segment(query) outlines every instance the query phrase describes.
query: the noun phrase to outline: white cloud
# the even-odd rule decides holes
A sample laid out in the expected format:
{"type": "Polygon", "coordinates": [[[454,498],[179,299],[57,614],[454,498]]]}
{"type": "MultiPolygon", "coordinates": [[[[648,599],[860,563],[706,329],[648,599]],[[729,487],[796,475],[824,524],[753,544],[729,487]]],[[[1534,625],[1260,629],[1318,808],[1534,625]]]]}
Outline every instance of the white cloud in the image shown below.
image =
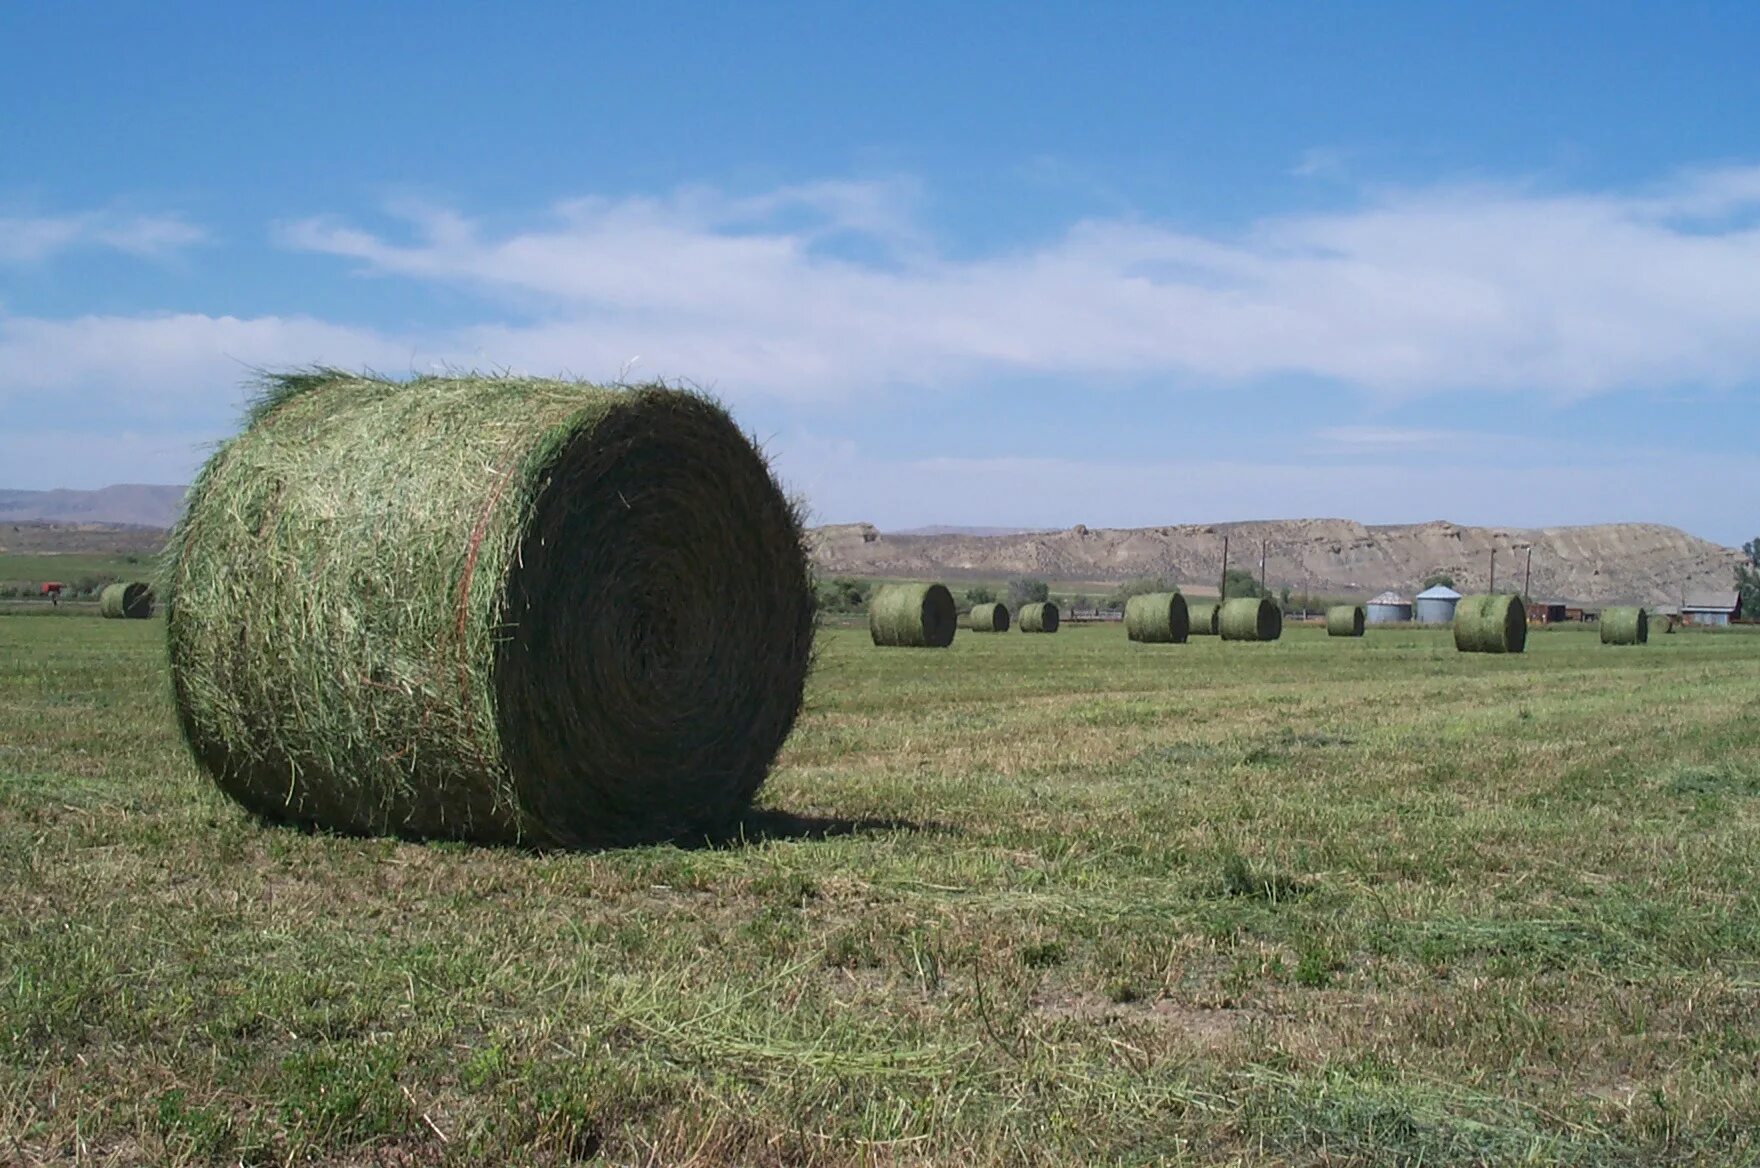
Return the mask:
{"type": "Polygon", "coordinates": [[[64,250],[85,247],[110,249],[145,257],[163,256],[201,242],[207,234],[200,228],[174,216],[155,216],[106,211],[96,211],[52,216],[0,216],[0,263],[36,263],[64,250]]]}

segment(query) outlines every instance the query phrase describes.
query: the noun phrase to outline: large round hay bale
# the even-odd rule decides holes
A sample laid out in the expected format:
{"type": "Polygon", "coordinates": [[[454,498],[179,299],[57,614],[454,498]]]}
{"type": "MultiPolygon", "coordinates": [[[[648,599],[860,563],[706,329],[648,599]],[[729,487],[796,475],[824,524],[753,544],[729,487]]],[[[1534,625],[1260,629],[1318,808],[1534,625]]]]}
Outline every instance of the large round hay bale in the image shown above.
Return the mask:
{"type": "Polygon", "coordinates": [[[1219,603],[1188,604],[1188,627],[1190,636],[1215,636],[1219,634],[1218,618],[1221,606],[1219,603]]]}
{"type": "Polygon", "coordinates": [[[427,377],[405,382],[322,371],[273,378],[245,428],[202,469],[168,549],[168,641],[177,708],[193,755],[229,795],[264,817],[338,830],[558,846],[597,846],[694,835],[724,827],[751,801],[797,716],[811,656],[815,606],[798,518],[754,446],[723,408],[702,396],[656,386],[619,389],[510,377],[427,377]]]}
{"type": "Polygon", "coordinates": [[[1602,644],[1617,645],[1639,645],[1648,643],[1649,623],[1647,610],[1642,607],[1614,607],[1604,610],[1600,618],[1600,639],[1602,644]]]}
{"type": "Polygon", "coordinates": [[[1190,632],[1188,607],[1183,596],[1175,591],[1131,596],[1126,603],[1124,619],[1128,638],[1132,641],[1148,643],[1186,643],[1190,632]]]}
{"type": "Polygon", "coordinates": [[[952,644],[957,626],[957,613],[951,592],[939,583],[903,583],[879,586],[875,591],[869,603],[869,624],[872,641],[876,646],[941,648],[952,644]]]}
{"type": "Polygon", "coordinates": [[[993,602],[975,605],[972,609],[970,616],[970,626],[973,632],[1007,632],[1010,627],[1010,612],[1005,603],[993,602]]]}
{"type": "Polygon", "coordinates": [[[1276,603],[1267,598],[1236,598],[1224,602],[1219,609],[1217,621],[1220,636],[1226,641],[1267,642],[1279,640],[1282,630],[1282,614],[1276,603]]]}
{"type": "Polygon", "coordinates": [[[1527,631],[1525,606],[1519,597],[1512,594],[1464,596],[1457,605],[1453,622],[1454,637],[1457,650],[1464,652],[1499,653],[1520,653],[1524,651],[1527,631]]]}
{"type": "Polygon", "coordinates": [[[103,588],[100,593],[100,615],[109,619],[146,619],[152,616],[154,609],[154,596],[151,586],[143,581],[113,583],[103,588]]]}
{"type": "Polygon", "coordinates": [[[1018,614],[1018,626],[1023,633],[1057,633],[1060,622],[1060,611],[1055,603],[1047,601],[1022,604],[1018,614]]]}
{"type": "Polygon", "coordinates": [[[1366,612],[1363,605],[1344,605],[1328,608],[1326,615],[1326,627],[1328,635],[1332,637],[1360,637],[1364,635],[1366,622],[1366,612]]]}

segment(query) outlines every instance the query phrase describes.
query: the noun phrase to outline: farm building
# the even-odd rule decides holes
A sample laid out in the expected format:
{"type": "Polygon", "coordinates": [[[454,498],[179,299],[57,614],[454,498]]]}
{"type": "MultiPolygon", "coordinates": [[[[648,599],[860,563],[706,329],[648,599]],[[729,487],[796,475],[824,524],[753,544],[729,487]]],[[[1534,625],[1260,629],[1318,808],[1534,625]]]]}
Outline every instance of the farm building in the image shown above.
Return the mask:
{"type": "Polygon", "coordinates": [[[1417,622],[1427,624],[1446,624],[1453,620],[1456,606],[1462,595],[1446,585],[1438,585],[1416,595],[1414,606],[1414,618],[1417,622]]]}
{"type": "Polygon", "coordinates": [[[1413,610],[1412,603],[1395,593],[1388,591],[1373,598],[1366,606],[1366,623],[1373,624],[1401,623],[1411,621],[1413,610]]]}
{"type": "Polygon", "coordinates": [[[1683,621],[1688,624],[1704,626],[1725,626],[1740,616],[1740,595],[1733,591],[1700,594],[1688,597],[1680,608],[1683,621]]]}
{"type": "Polygon", "coordinates": [[[1563,622],[1569,619],[1569,608],[1564,601],[1546,601],[1530,600],[1526,602],[1528,623],[1550,624],[1563,622]]]}

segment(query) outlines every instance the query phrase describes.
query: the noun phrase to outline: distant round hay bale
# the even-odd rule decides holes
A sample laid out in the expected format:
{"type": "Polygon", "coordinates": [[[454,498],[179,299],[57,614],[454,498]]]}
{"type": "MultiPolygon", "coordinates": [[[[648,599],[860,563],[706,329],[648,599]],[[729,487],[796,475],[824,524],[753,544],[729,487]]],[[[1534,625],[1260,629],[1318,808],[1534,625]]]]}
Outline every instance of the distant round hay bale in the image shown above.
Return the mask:
{"type": "Polygon", "coordinates": [[[975,605],[970,613],[970,626],[973,632],[1007,632],[1010,627],[1010,612],[1005,603],[995,602],[975,605]]]}
{"type": "Polygon", "coordinates": [[[1326,626],[1329,637],[1360,637],[1364,635],[1366,620],[1366,609],[1360,605],[1345,605],[1328,608],[1326,615],[1326,626]]]}
{"type": "Polygon", "coordinates": [[[1225,641],[1266,642],[1279,640],[1282,630],[1282,613],[1276,604],[1268,598],[1236,598],[1224,602],[1220,608],[1217,620],[1220,635],[1225,641]]]}
{"type": "Polygon", "coordinates": [[[1188,603],[1188,627],[1190,636],[1215,636],[1219,634],[1218,618],[1221,606],[1219,603],[1188,603]]]}
{"type": "Polygon", "coordinates": [[[957,612],[949,589],[938,583],[904,583],[884,585],[877,589],[870,600],[869,615],[870,634],[875,646],[945,648],[953,641],[957,625],[957,612]]]}
{"type": "Polygon", "coordinates": [[[145,582],[135,581],[113,583],[103,588],[99,595],[100,616],[110,619],[149,619],[154,612],[154,595],[151,585],[145,582]]]}
{"type": "Polygon", "coordinates": [[[1018,614],[1018,626],[1023,633],[1057,633],[1060,622],[1060,611],[1055,603],[1047,601],[1022,604],[1018,614]]]}
{"type": "Polygon", "coordinates": [[[1129,640],[1146,643],[1185,643],[1190,633],[1188,608],[1184,597],[1175,591],[1133,595],[1126,602],[1124,621],[1129,640]]]}
{"type": "Polygon", "coordinates": [[[424,377],[403,383],[324,370],[270,378],[243,431],[206,463],[168,547],[168,647],[177,707],[192,754],[230,796],[261,816],[337,830],[565,847],[611,845],[696,835],[726,826],[752,799],[797,717],[813,648],[814,601],[798,518],[755,447],[721,406],[697,394],[654,386],[621,389],[510,377],[424,377]]]}
{"type": "Polygon", "coordinates": [[[1600,618],[1600,639],[1602,644],[1617,645],[1641,645],[1647,643],[1649,632],[1649,619],[1647,610],[1642,607],[1613,607],[1603,611],[1600,618]]]}
{"type": "Polygon", "coordinates": [[[1512,594],[1464,596],[1457,605],[1453,622],[1453,632],[1457,650],[1464,652],[1497,653],[1522,653],[1525,648],[1527,627],[1525,606],[1519,597],[1512,594]]]}

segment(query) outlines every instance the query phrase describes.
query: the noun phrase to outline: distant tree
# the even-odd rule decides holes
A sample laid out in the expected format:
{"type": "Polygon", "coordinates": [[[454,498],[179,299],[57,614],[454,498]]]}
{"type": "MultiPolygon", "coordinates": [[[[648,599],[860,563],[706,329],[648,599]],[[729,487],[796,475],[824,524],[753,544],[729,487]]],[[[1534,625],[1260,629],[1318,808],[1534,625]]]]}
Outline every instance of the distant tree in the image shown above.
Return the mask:
{"type": "Polygon", "coordinates": [[[1743,545],[1743,551],[1748,560],[1746,564],[1736,565],[1735,578],[1743,618],[1750,620],[1760,619],[1760,536],[1743,545]]]}
{"type": "Polygon", "coordinates": [[[820,580],[816,590],[820,609],[832,612],[855,612],[866,607],[871,585],[857,579],[848,577],[835,577],[828,580],[820,580]]]}
{"type": "Polygon", "coordinates": [[[1249,598],[1257,598],[1263,596],[1265,591],[1250,571],[1231,567],[1225,575],[1222,588],[1222,599],[1249,598]]]}
{"type": "Polygon", "coordinates": [[[1178,592],[1179,588],[1164,576],[1156,575],[1132,578],[1118,585],[1106,598],[1106,606],[1111,609],[1122,609],[1131,597],[1141,595],[1164,592],[1178,592]]]}
{"type": "Polygon", "coordinates": [[[1049,599],[1049,586],[1045,581],[1032,578],[1019,578],[1008,581],[1007,593],[1011,608],[1027,603],[1043,602],[1049,599]]]}
{"type": "Polygon", "coordinates": [[[997,596],[993,589],[983,585],[976,585],[967,589],[964,594],[964,598],[969,607],[996,602],[997,596]]]}
{"type": "Polygon", "coordinates": [[[1426,590],[1438,586],[1446,587],[1452,589],[1456,587],[1455,579],[1450,573],[1438,571],[1432,573],[1425,578],[1421,587],[1426,590]]]}
{"type": "Polygon", "coordinates": [[[1287,613],[1291,608],[1291,603],[1292,589],[1286,584],[1281,590],[1279,596],[1279,604],[1280,610],[1287,613]]]}
{"type": "Polygon", "coordinates": [[[1092,605],[1092,598],[1084,594],[1076,594],[1070,598],[1069,606],[1072,612],[1089,611],[1092,605]]]}

